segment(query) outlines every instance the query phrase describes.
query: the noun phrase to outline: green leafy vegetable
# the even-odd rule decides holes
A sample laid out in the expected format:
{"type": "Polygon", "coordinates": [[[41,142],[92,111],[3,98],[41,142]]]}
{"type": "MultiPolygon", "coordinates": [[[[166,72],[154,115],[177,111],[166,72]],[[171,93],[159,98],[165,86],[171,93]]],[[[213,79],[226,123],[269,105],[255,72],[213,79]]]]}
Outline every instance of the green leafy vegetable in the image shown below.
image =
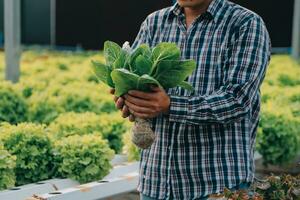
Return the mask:
{"type": "Polygon", "coordinates": [[[124,51],[122,49],[117,59],[113,62],[112,69],[122,68],[126,68],[129,69],[128,65],[127,61],[128,63],[128,54],[124,51]]]}
{"type": "Polygon", "coordinates": [[[135,60],[134,64],[133,62],[133,67],[131,67],[135,70],[133,72],[139,75],[149,74],[151,72],[152,64],[151,60],[148,58],[142,55],[139,55],[135,60]]]}
{"type": "Polygon", "coordinates": [[[194,89],[188,82],[184,81],[182,81],[178,86],[190,91],[194,91],[194,89]]]}
{"type": "Polygon", "coordinates": [[[8,122],[14,124],[15,124],[26,121],[27,116],[28,112],[28,106],[25,100],[21,95],[16,89],[14,85],[8,82],[2,81],[0,83],[0,122],[8,122]]]}
{"type": "Polygon", "coordinates": [[[196,67],[195,61],[191,60],[180,60],[180,50],[175,43],[171,43],[163,42],[159,44],[152,49],[146,44],[143,44],[130,53],[120,47],[120,46],[113,42],[107,41],[104,45],[104,53],[106,60],[106,64],[102,64],[97,62],[92,62],[94,71],[99,80],[111,87],[115,89],[115,96],[121,96],[131,90],[151,91],[151,85],[157,86],[166,89],[178,86],[188,90],[192,91],[193,87],[187,82],[184,81],[193,72],[196,67]]]}
{"type": "Polygon", "coordinates": [[[103,82],[108,84],[110,87],[114,87],[114,84],[111,78],[111,75],[110,75],[112,71],[112,69],[108,66],[98,62],[92,61],[93,65],[93,70],[98,78],[99,78],[99,80],[103,82]]]}
{"type": "Polygon", "coordinates": [[[171,43],[163,42],[157,45],[157,46],[153,48],[152,55],[152,59],[153,61],[158,63],[159,61],[166,60],[179,60],[180,56],[180,51],[178,47],[177,47],[175,43],[171,43]]]}
{"type": "Polygon", "coordinates": [[[119,45],[115,43],[110,41],[106,41],[104,44],[104,56],[106,60],[106,64],[110,66],[112,66],[113,63],[120,57],[121,51],[122,50],[120,46],[119,45]]]}
{"type": "Polygon", "coordinates": [[[15,174],[16,160],[16,156],[11,155],[4,147],[2,143],[0,141],[0,190],[1,190],[13,187],[15,184],[16,179],[15,174]]]}
{"type": "Polygon", "coordinates": [[[129,129],[129,124],[116,112],[109,114],[104,114],[98,115],[92,112],[80,113],[70,112],[61,114],[51,123],[48,129],[50,134],[48,135],[54,140],[60,140],[67,137],[75,135],[84,135],[97,134],[101,136],[108,141],[109,147],[115,151],[116,153],[120,153],[123,146],[122,138],[127,129],[129,129]]]}
{"type": "Polygon", "coordinates": [[[65,178],[70,178],[78,181],[81,183],[85,183],[102,179],[106,175],[107,175],[112,167],[109,161],[114,157],[114,152],[109,147],[106,140],[104,140],[98,135],[91,134],[89,135],[75,135],[55,141],[54,146],[55,163],[55,167],[57,171],[56,177],[65,178]]]}
{"type": "Polygon", "coordinates": [[[2,142],[4,147],[11,155],[16,156],[16,166],[15,170],[16,178],[16,185],[21,185],[48,179],[51,177],[53,167],[51,162],[53,158],[52,151],[51,153],[52,146],[49,138],[45,133],[45,126],[31,123],[20,123],[17,125],[11,125],[5,122],[0,128],[0,139],[2,142]]]}
{"type": "Polygon", "coordinates": [[[115,94],[116,96],[120,96],[126,93],[127,93],[127,91],[135,89],[143,91],[151,91],[151,87],[150,89],[151,84],[157,86],[161,86],[159,82],[153,78],[146,74],[141,76],[139,76],[125,69],[117,69],[112,72],[112,78],[114,81],[116,87],[115,90],[115,94]]]}
{"type": "Polygon", "coordinates": [[[130,67],[130,71],[139,75],[148,74],[151,70],[152,65],[151,58],[151,50],[149,46],[145,44],[142,44],[133,52],[129,58],[130,62],[129,61],[130,67]]]}
{"type": "Polygon", "coordinates": [[[175,87],[186,79],[186,77],[193,72],[194,68],[195,68],[194,61],[190,60],[183,61],[175,60],[162,60],[164,61],[160,61],[157,65],[156,73],[152,76],[157,80],[159,81],[164,88],[170,88],[175,87]]]}

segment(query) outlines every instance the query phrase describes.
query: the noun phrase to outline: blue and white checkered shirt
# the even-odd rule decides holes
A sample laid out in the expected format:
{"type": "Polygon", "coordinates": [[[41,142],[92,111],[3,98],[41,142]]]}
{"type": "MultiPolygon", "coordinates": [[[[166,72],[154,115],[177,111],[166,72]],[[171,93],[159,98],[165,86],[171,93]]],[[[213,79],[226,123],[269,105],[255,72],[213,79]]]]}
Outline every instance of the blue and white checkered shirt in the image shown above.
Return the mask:
{"type": "Polygon", "coordinates": [[[158,199],[163,199],[170,196],[170,191],[175,199],[197,199],[215,193],[222,192],[224,187],[231,188],[243,182],[252,182],[254,175],[254,164],[253,160],[256,131],[259,119],[260,103],[260,95],[259,88],[263,80],[270,57],[270,39],[263,21],[258,15],[240,6],[226,0],[213,0],[206,13],[201,15],[186,29],[184,14],[178,4],[155,12],[149,15],[142,24],[138,35],[133,45],[133,49],[145,42],[152,47],[161,42],[175,42],[181,50],[183,59],[193,59],[197,61],[197,68],[188,80],[196,90],[192,93],[178,87],[167,90],[171,100],[169,115],[160,115],[152,120],[152,127],[157,136],[155,143],[148,149],[142,151],[140,167],[140,175],[138,191],[148,196],[158,199]]]}

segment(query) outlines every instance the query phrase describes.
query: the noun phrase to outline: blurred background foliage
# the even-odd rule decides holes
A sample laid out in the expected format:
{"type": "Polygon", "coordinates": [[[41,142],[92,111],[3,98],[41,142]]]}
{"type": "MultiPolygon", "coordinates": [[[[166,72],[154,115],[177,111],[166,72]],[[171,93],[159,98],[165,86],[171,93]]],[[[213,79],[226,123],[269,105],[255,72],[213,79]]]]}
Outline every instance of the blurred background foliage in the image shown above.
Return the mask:
{"type": "MultiPolygon", "coordinates": [[[[53,177],[68,177],[84,182],[98,179],[108,173],[110,166],[109,161],[112,157],[112,153],[126,153],[129,160],[138,160],[140,151],[130,142],[130,133],[131,123],[121,117],[120,113],[115,108],[108,88],[102,84],[99,84],[90,67],[90,60],[104,61],[102,54],[94,51],[73,52],[63,51],[53,51],[41,49],[37,50],[28,50],[22,53],[20,82],[14,85],[4,81],[4,55],[0,52],[0,103],[4,109],[0,109],[0,121],[9,123],[14,127],[16,123],[22,123],[30,127],[27,132],[34,133],[37,126],[43,126],[45,135],[50,141],[49,147],[52,156],[57,158],[50,159],[49,164],[56,167],[36,177],[33,181],[37,181],[53,177]],[[96,148],[100,147],[109,153],[105,156],[99,157],[96,148]],[[81,144],[87,141],[92,141],[91,137],[99,140],[87,147],[81,144]],[[66,165],[79,166],[78,171],[67,170],[66,165]],[[87,153],[85,148],[96,149],[87,153]],[[85,158],[84,164],[80,158],[83,154],[85,158]],[[93,167],[97,162],[100,167],[93,167]],[[73,153],[67,154],[67,149],[73,153]]],[[[256,149],[263,157],[265,165],[274,164],[284,165],[292,161],[299,155],[300,137],[300,65],[287,55],[273,55],[271,62],[261,89],[262,98],[261,119],[258,129],[256,149]]],[[[9,166],[14,166],[14,156],[17,156],[17,169],[23,173],[19,166],[18,161],[19,154],[11,148],[6,148],[5,164],[10,162],[9,166]]],[[[10,187],[13,183],[10,169],[4,177],[10,177],[5,184],[0,182],[2,189],[10,187]]],[[[14,143],[23,144],[23,136],[26,132],[22,130],[14,143]]],[[[0,126],[0,135],[6,135],[8,131],[6,123],[0,126]]],[[[30,182],[31,178],[24,179],[17,175],[16,183],[30,182]]],[[[26,155],[31,156],[36,152],[29,150],[26,155]]],[[[9,144],[5,139],[4,148],[9,144]]],[[[18,128],[9,128],[14,130],[18,128]]]]}

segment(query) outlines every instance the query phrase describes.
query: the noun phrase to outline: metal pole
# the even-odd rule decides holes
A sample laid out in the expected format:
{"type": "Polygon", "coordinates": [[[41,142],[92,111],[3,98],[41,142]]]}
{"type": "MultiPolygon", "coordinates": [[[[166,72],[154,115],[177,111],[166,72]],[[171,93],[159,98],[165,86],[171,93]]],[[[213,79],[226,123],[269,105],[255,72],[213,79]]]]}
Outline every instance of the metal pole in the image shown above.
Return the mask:
{"type": "Polygon", "coordinates": [[[5,47],[6,73],[6,80],[9,80],[13,82],[18,82],[19,78],[20,71],[19,66],[21,49],[20,45],[21,41],[20,24],[20,8],[21,4],[20,0],[5,0],[4,3],[4,29],[5,44],[4,49],[5,47]]]}
{"type": "Polygon", "coordinates": [[[300,60],[300,0],[294,0],[294,12],[293,27],[293,31],[292,48],[292,54],[295,59],[300,60]]]}
{"type": "Polygon", "coordinates": [[[50,38],[51,46],[54,47],[56,42],[56,0],[50,0],[50,38]]]}

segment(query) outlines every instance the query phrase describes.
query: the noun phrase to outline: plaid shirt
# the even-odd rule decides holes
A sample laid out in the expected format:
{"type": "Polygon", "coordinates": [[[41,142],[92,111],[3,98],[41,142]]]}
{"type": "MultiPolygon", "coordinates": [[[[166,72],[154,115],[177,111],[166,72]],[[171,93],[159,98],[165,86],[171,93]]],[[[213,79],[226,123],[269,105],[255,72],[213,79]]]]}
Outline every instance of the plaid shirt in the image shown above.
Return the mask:
{"type": "Polygon", "coordinates": [[[260,103],[260,95],[259,88],[263,80],[270,57],[270,42],[268,33],[262,20],[258,15],[240,6],[225,0],[213,0],[206,13],[200,15],[186,30],[184,14],[178,4],[155,12],[149,15],[142,24],[138,35],[133,45],[133,49],[145,42],[152,47],[161,42],[175,42],[181,50],[183,59],[193,59],[197,61],[197,68],[188,80],[196,90],[192,93],[178,87],[167,90],[171,100],[169,115],[160,115],[152,120],[152,127],[157,136],[155,143],[148,149],[142,151],[140,163],[140,175],[138,187],[138,191],[153,198],[160,199],[167,198],[171,194],[176,199],[197,199],[215,193],[223,191],[224,187],[231,188],[243,182],[252,182],[254,175],[254,164],[253,160],[256,131],[259,119],[260,103]]]}

